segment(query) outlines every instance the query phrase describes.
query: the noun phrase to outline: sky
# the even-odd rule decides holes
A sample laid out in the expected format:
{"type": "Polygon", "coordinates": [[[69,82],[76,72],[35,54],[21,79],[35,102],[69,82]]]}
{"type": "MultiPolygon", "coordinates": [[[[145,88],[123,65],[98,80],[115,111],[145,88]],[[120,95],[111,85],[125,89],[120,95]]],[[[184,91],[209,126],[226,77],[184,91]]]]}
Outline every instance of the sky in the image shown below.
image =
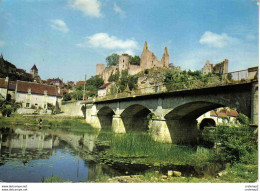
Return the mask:
{"type": "Polygon", "coordinates": [[[106,64],[105,58],[112,53],[126,53],[140,56],[145,42],[147,40],[149,49],[161,60],[165,45],[169,48],[170,62],[182,69],[201,70],[207,60],[214,64],[229,59],[229,72],[241,70],[258,65],[258,7],[257,0],[137,0],[0,0],[0,51],[6,60],[28,72],[35,63],[42,79],[59,77],[65,81],[75,81],[84,80],[84,74],[88,78],[96,74],[96,64],[101,63],[106,64]]]}

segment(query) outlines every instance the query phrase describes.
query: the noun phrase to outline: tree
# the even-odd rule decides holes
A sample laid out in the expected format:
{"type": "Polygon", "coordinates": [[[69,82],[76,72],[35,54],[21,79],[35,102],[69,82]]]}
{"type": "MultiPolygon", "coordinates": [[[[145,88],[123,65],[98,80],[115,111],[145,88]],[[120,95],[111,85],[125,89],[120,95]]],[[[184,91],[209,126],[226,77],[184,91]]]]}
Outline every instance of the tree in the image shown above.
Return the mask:
{"type": "Polygon", "coordinates": [[[93,97],[97,96],[98,88],[104,84],[104,80],[98,76],[96,75],[97,76],[92,76],[91,78],[86,81],[86,92],[87,90],[86,95],[89,97],[93,97]]]}
{"type": "Polygon", "coordinates": [[[117,82],[119,79],[119,75],[120,77],[119,72],[120,71],[116,71],[116,73],[115,74],[111,74],[108,80],[110,82],[117,82]]]}
{"type": "Polygon", "coordinates": [[[119,55],[115,53],[112,54],[106,57],[107,66],[114,66],[118,65],[119,61],[119,55]]]}
{"type": "Polygon", "coordinates": [[[130,64],[135,65],[140,65],[140,57],[135,55],[136,56],[133,56],[129,55],[129,60],[130,64]]]}

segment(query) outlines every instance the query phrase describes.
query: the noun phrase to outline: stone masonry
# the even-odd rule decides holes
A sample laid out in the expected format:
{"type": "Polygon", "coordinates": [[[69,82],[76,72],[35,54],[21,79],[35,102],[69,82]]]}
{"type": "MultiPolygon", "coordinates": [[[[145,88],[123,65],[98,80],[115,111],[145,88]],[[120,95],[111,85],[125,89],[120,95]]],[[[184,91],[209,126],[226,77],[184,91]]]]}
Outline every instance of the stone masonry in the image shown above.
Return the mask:
{"type": "Polygon", "coordinates": [[[167,68],[169,67],[169,55],[167,47],[165,47],[164,53],[160,62],[158,60],[154,53],[149,50],[148,48],[148,44],[146,41],[141,56],[140,66],[135,65],[131,65],[130,61],[129,63],[129,58],[127,54],[123,54],[119,56],[119,65],[117,66],[113,66],[107,67],[106,68],[104,64],[97,64],[96,67],[96,75],[100,75],[103,79],[105,84],[106,83],[107,83],[110,76],[118,71],[119,71],[120,75],[122,71],[127,69],[128,70],[128,74],[133,75],[134,75],[147,69],[164,67],[167,68]]]}
{"type": "Polygon", "coordinates": [[[207,60],[203,68],[202,69],[202,73],[205,74],[212,73],[216,73],[223,74],[228,73],[228,61],[226,58],[225,60],[221,62],[214,65],[212,64],[207,60]]]}

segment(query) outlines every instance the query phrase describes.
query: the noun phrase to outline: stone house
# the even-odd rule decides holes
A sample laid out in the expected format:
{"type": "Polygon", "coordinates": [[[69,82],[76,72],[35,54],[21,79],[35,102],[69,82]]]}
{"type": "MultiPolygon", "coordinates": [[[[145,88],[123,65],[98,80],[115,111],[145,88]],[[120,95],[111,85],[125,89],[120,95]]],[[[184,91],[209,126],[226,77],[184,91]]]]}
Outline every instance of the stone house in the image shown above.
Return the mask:
{"type": "Polygon", "coordinates": [[[55,78],[51,79],[47,79],[47,84],[49,85],[53,85],[61,88],[64,87],[63,81],[61,79],[57,78],[53,79],[55,78]]]}
{"type": "Polygon", "coordinates": [[[98,90],[98,97],[104,97],[110,93],[110,88],[111,90],[112,83],[106,83],[102,85],[98,90]]]}
{"type": "Polygon", "coordinates": [[[15,98],[16,102],[18,102],[22,103],[22,107],[25,108],[31,108],[33,107],[37,109],[40,108],[47,109],[47,103],[49,103],[55,106],[60,106],[61,104],[62,96],[60,90],[60,89],[55,86],[40,84],[33,82],[17,81],[16,85],[15,94],[15,98]]]}
{"type": "Polygon", "coordinates": [[[223,75],[224,74],[228,73],[228,61],[226,58],[225,60],[221,62],[214,65],[212,64],[207,60],[203,68],[202,67],[202,72],[203,74],[214,73],[218,73],[223,75]]]}
{"type": "Polygon", "coordinates": [[[142,54],[141,55],[140,66],[136,65],[132,65],[129,61],[129,57],[127,54],[123,54],[119,56],[119,61],[118,66],[113,66],[107,67],[106,68],[104,64],[97,64],[96,67],[96,75],[98,75],[102,77],[105,83],[108,83],[108,80],[111,75],[116,73],[117,72],[121,73],[124,70],[128,70],[128,74],[130,75],[134,75],[140,72],[147,70],[147,69],[164,67],[167,68],[169,67],[169,55],[167,47],[165,47],[164,53],[162,57],[161,61],[158,60],[154,53],[149,50],[148,48],[148,44],[149,43],[145,42],[142,54]]]}

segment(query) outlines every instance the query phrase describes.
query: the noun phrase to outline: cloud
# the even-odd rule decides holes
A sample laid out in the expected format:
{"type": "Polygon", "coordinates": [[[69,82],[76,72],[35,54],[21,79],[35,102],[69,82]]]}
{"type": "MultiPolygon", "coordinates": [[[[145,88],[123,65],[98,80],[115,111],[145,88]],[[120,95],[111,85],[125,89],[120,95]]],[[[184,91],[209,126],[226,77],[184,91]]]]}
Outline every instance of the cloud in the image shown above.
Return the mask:
{"type": "Polygon", "coordinates": [[[127,54],[133,56],[135,56],[136,55],[134,51],[129,49],[130,50],[126,50],[115,52],[120,55],[123,54],[127,54]]]}
{"type": "Polygon", "coordinates": [[[101,3],[97,0],[69,0],[69,5],[74,9],[81,11],[85,16],[96,17],[98,18],[102,16],[101,11],[101,3]]]}
{"type": "Polygon", "coordinates": [[[256,35],[251,34],[247,34],[246,37],[246,39],[251,41],[252,40],[256,40],[257,39],[256,35]]]}
{"type": "Polygon", "coordinates": [[[115,3],[114,4],[114,11],[122,16],[125,16],[125,12],[115,3]]]}
{"type": "Polygon", "coordinates": [[[229,36],[226,33],[218,34],[208,31],[206,31],[199,40],[200,44],[203,44],[209,46],[209,47],[222,48],[235,43],[236,41],[237,43],[237,39],[229,36]]]}
{"type": "Polygon", "coordinates": [[[118,52],[122,52],[127,53],[125,52],[131,53],[132,56],[134,54],[134,50],[139,49],[138,44],[135,40],[125,39],[127,40],[122,40],[114,36],[110,36],[106,33],[97,33],[93,35],[85,37],[84,41],[81,43],[77,44],[78,47],[89,47],[100,48],[110,50],[115,50],[118,52]]]}
{"type": "Polygon", "coordinates": [[[2,47],[6,45],[6,43],[5,42],[0,40],[0,47],[2,47]]]}
{"type": "Polygon", "coordinates": [[[66,24],[63,20],[57,19],[49,21],[51,22],[51,27],[55,30],[66,33],[66,32],[70,31],[69,30],[66,24]]]}

